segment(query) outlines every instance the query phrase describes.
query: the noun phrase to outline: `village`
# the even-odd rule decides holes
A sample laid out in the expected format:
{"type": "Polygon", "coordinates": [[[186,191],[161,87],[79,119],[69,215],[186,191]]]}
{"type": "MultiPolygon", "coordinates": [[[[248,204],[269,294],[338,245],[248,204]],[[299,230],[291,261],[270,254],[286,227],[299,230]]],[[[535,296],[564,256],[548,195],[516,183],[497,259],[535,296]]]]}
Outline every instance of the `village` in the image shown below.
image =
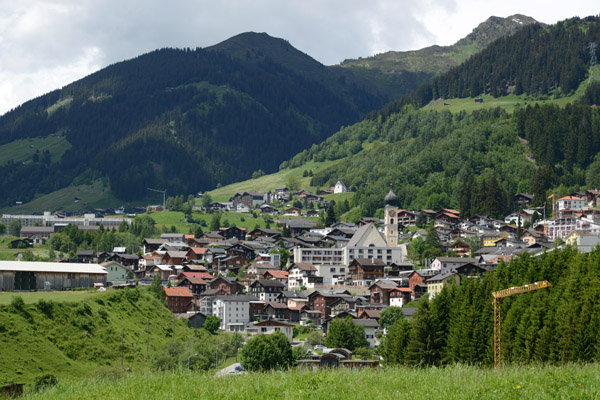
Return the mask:
{"type": "MultiPolygon", "coordinates": [[[[321,196],[302,191],[293,192],[283,188],[267,194],[251,192],[238,193],[225,203],[212,203],[207,211],[234,210],[239,213],[255,212],[272,216],[277,227],[248,230],[232,226],[206,232],[199,236],[181,233],[163,233],[157,238],[144,238],[140,255],[127,253],[124,247],[104,253],[87,250],[78,251],[75,258],[67,258],[54,262],[0,261],[0,290],[66,290],[84,287],[120,288],[151,284],[155,280],[163,286],[167,307],[177,316],[188,320],[191,327],[200,328],[209,316],[219,317],[219,330],[253,335],[282,331],[292,343],[294,325],[317,327],[325,336],[332,319],[350,317],[364,328],[364,334],[370,348],[376,348],[384,331],[378,319],[387,307],[399,307],[408,320],[416,309],[416,303],[423,295],[433,299],[447,285],[459,285],[466,279],[478,279],[498,265],[524,253],[535,256],[569,245],[582,252],[591,252],[600,242],[600,221],[596,206],[600,191],[592,190],[555,199],[552,216],[539,209],[529,208],[532,196],[520,193],[514,200],[518,211],[499,221],[482,215],[463,220],[456,209],[410,211],[398,208],[397,199],[392,190],[386,195],[383,218],[364,218],[357,223],[339,222],[321,228],[307,217],[325,212],[328,205],[321,196]],[[419,259],[414,254],[415,242],[427,242],[427,235],[433,235],[441,250],[441,256],[419,259]],[[316,207],[301,208],[285,205],[292,196],[316,207]],[[270,204],[275,198],[285,206],[278,208],[270,204]]],[[[83,218],[45,213],[41,215],[2,215],[2,222],[8,224],[17,218],[22,225],[21,238],[14,240],[16,249],[43,244],[69,223],[81,230],[111,229],[125,222],[131,224],[131,218],[99,218],[94,214],[85,214],[83,218]]],[[[330,191],[347,192],[343,183],[339,182],[330,191]]]]}

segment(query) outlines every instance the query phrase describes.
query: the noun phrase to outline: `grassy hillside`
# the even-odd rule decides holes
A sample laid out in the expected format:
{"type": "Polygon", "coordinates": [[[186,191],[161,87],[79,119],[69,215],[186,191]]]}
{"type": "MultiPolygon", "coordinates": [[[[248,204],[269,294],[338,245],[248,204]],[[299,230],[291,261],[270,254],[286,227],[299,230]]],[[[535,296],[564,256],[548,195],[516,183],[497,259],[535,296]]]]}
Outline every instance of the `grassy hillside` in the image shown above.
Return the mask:
{"type": "Polygon", "coordinates": [[[1,211],[5,213],[18,214],[40,213],[44,211],[56,211],[60,210],[79,211],[85,211],[95,208],[118,207],[127,203],[116,198],[105,184],[98,180],[90,184],[86,184],[75,186],[70,186],[45,195],[41,195],[33,200],[18,206],[5,207],[1,211]],[[75,201],[76,197],[81,200],[75,201]]]}
{"type": "Polygon", "coordinates": [[[194,332],[178,321],[174,321],[168,309],[145,290],[129,290],[88,293],[76,292],[68,295],[64,293],[32,294],[3,294],[0,298],[1,303],[6,304],[6,296],[11,298],[9,304],[0,306],[0,341],[4,344],[0,361],[0,384],[12,382],[30,383],[38,376],[50,373],[61,379],[95,375],[100,370],[109,370],[120,367],[121,334],[124,333],[124,366],[135,369],[147,364],[146,347],[148,336],[143,334],[146,323],[150,322],[149,351],[150,357],[172,339],[174,327],[176,337],[191,337],[194,332]]]}
{"type": "Polygon", "coordinates": [[[276,173],[265,175],[255,179],[251,179],[225,186],[208,192],[212,196],[213,200],[218,202],[223,201],[228,201],[230,197],[239,192],[249,191],[268,192],[280,187],[287,187],[290,179],[297,180],[300,188],[307,190],[314,190],[317,188],[310,186],[311,177],[303,177],[303,172],[311,170],[315,173],[321,170],[329,167],[335,163],[335,161],[316,162],[311,161],[298,168],[286,168],[276,173]]]}
{"type": "Polygon", "coordinates": [[[51,157],[51,162],[57,162],[67,150],[71,148],[71,144],[67,140],[65,136],[48,136],[46,137],[37,137],[33,138],[16,140],[10,143],[6,144],[0,146],[0,165],[13,161],[18,163],[23,162],[27,163],[32,161],[32,158],[36,151],[39,151],[41,159],[43,151],[49,150],[51,157]]]}
{"type": "Polygon", "coordinates": [[[113,399],[129,398],[134,399],[194,398],[211,399],[348,399],[387,398],[502,399],[549,399],[564,398],[591,399],[600,397],[600,377],[597,364],[587,365],[540,366],[512,366],[497,370],[460,366],[445,368],[416,369],[382,368],[375,370],[365,369],[358,371],[343,369],[312,372],[308,370],[240,375],[217,378],[210,375],[182,372],[163,374],[147,374],[135,373],[119,380],[95,379],[60,381],[58,386],[39,394],[26,397],[33,399],[80,399],[83,392],[90,398],[113,399]]]}

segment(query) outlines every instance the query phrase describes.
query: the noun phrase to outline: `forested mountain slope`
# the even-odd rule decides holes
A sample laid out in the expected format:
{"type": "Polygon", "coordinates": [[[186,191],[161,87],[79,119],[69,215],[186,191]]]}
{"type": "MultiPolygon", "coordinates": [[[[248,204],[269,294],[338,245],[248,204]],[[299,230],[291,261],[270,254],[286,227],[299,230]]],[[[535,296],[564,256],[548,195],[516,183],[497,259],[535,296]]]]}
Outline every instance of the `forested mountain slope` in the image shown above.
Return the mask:
{"type": "Polygon", "coordinates": [[[328,168],[317,172],[312,179],[313,186],[329,187],[340,178],[356,192],[351,206],[357,207],[352,215],[354,219],[375,214],[383,205],[382,200],[391,183],[403,207],[412,209],[449,207],[462,209],[464,215],[483,214],[500,217],[513,210],[512,197],[521,191],[535,194],[535,204],[543,204],[548,190],[555,189],[562,195],[587,188],[600,187],[600,111],[592,104],[600,104],[600,83],[589,83],[587,42],[600,40],[600,18],[591,17],[583,19],[571,19],[546,28],[534,24],[524,28],[511,37],[501,38],[460,66],[438,77],[415,92],[375,113],[360,123],[344,128],[320,144],[314,146],[282,164],[280,168],[297,167],[308,161],[340,160],[328,168]],[[514,83],[524,75],[527,70],[528,82],[523,88],[529,100],[553,98],[587,88],[576,104],[568,104],[562,108],[551,104],[516,107],[512,115],[501,109],[482,109],[471,112],[427,111],[418,108],[439,95],[461,97],[491,92],[495,89],[516,90],[514,83]]]}
{"type": "Polygon", "coordinates": [[[473,55],[482,50],[498,38],[511,35],[526,26],[533,24],[545,25],[528,16],[517,14],[504,18],[492,16],[477,26],[469,35],[450,46],[440,46],[436,45],[413,51],[390,51],[370,57],[344,60],[339,66],[352,70],[370,80],[376,85],[387,88],[394,97],[398,97],[410,91],[415,90],[422,84],[428,82],[435,76],[457,66],[473,55]]]}
{"type": "Polygon", "coordinates": [[[161,49],[108,67],[70,85],[30,101],[0,117],[0,146],[20,139],[64,135],[71,146],[57,162],[42,153],[28,161],[0,164],[0,206],[32,199],[35,194],[48,193],[71,184],[75,178],[86,181],[108,176],[112,193],[124,200],[139,199],[145,195],[147,187],[165,188],[171,193],[191,193],[247,178],[256,170],[273,171],[284,160],[300,150],[326,138],[342,125],[356,122],[368,112],[382,106],[390,98],[367,86],[351,72],[325,67],[282,40],[263,34],[243,34],[210,49],[161,49]]]}

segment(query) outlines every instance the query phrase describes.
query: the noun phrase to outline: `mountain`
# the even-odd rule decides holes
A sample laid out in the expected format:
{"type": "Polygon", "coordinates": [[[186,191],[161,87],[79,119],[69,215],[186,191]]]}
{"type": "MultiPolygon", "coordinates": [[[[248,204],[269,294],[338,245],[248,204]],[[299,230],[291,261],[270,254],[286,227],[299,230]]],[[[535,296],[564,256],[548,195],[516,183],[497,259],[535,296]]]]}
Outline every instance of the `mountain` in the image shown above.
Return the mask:
{"type": "Polygon", "coordinates": [[[600,104],[600,68],[589,68],[588,42],[600,42],[600,17],[569,19],[548,27],[532,24],[507,37],[500,38],[459,66],[454,68],[355,125],[346,127],[319,144],[315,145],[282,164],[280,169],[301,167],[308,162],[330,161],[330,166],[315,172],[310,186],[331,187],[339,178],[355,192],[350,206],[355,208],[351,219],[374,215],[383,205],[382,200],[392,183],[402,208],[459,208],[467,215],[478,214],[502,217],[513,208],[511,198],[519,192],[532,193],[537,204],[543,204],[548,190],[556,189],[560,196],[600,186],[600,112],[595,104],[600,104]],[[428,109],[440,97],[444,99],[442,112],[428,109]],[[487,100],[494,104],[513,104],[511,109],[488,107],[487,100]],[[486,104],[474,103],[473,97],[485,93],[486,104]],[[463,104],[466,108],[450,112],[454,103],[463,104]],[[523,88],[518,91],[519,79],[523,88]]]}
{"type": "Polygon", "coordinates": [[[314,143],[322,141],[342,126],[358,122],[367,112],[382,107],[390,98],[367,85],[351,71],[324,66],[284,41],[264,34],[245,33],[206,49],[161,49],[110,66],[65,87],[25,103],[0,117],[0,146],[9,159],[0,164],[0,206],[28,201],[37,196],[74,184],[91,183],[100,179],[120,200],[138,200],[148,195],[147,187],[166,189],[170,193],[193,193],[223,184],[248,178],[255,171],[274,171],[281,162],[314,143]],[[48,147],[24,157],[24,151],[14,151],[30,140],[32,150],[41,140],[66,140],[59,150],[48,147]]]}
{"type": "Polygon", "coordinates": [[[534,24],[542,26],[546,25],[528,16],[517,14],[504,18],[492,16],[477,26],[469,35],[450,46],[440,46],[436,45],[413,51],[390,51],[370,57],[344,60],[339,66],[356,71],[359,75],[367,76],[376,83],[382,81],[392,85],[388,86],[392,96],[397,97],[417,88],[440,73],[445,72],[458,65],[480,51],[499,38],[509,36],[526,26],[534,24]]]}

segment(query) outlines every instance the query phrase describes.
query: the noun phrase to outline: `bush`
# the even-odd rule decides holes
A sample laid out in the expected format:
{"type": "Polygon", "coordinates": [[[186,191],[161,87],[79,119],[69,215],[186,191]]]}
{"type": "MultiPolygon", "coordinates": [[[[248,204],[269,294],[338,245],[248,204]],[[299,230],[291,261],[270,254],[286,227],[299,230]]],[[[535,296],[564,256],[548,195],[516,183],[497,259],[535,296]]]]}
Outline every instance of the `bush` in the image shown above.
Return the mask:
{"type": "Polygon", "coordinates": [[[53,375],[51,374],[46,374],[35,378],[34,383],[34,391],[38,392],[46,389],[56,385],[58,382],[57,378],[53,375]]]}
{"type": "Polygon", "coordinates": [[[36,306],[46,317],[51,318],[52,318],[53,314],[54,304],[52,301],[46,301],[42,299],[39,299],[36,305],[36,306]]]}
{"type": "Polygon", "coordinates": [[[264,371],[277,368],[287,368],[293,361],[293,356],[291,346],[286,336],[279,331],[267,336],[261,334],[248,341],[242,350],[241,355],[241,364],[246,370],[253,371],[264,371]]]}

